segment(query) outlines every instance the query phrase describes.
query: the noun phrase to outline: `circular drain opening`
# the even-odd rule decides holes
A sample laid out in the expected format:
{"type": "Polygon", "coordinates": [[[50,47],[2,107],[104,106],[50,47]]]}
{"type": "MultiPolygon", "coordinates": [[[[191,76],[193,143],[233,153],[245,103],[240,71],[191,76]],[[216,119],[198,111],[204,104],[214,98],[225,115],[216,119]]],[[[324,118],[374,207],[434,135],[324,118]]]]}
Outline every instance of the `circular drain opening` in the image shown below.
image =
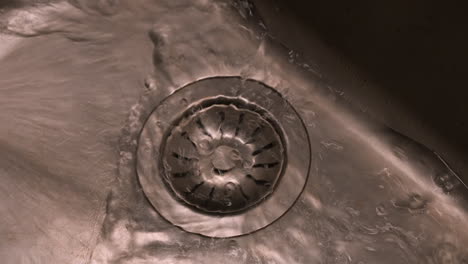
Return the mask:
{"type": "Polygon", "coordinates": [[[161,101],[154,102],[139,137],[136,158],[136,172],[145,195],[159,214],[171,223],[189,232],[211,237],[230,237],[248,234],[268,226],[287,212],[299,197],[307,181],[310,163],[310,144],[305,126],[295,109],[275,90],[259,82],[235,77],[219,77],[197,81],[179,89],[161,101]]]}
{"type": "Polygon", "coordinates": [[[231,98],[215,98],[192,107],[184,113],[182,118],[176,121],[172,129],[164,139],[161,152],[163,175],[166,182],[176,196],[186,204],[207,213],[236,213],[247,209],[261,202],[272,193],[281,176],[285,162],[284,143],[278,126],[273,119],[255,105],[231,98]]]}

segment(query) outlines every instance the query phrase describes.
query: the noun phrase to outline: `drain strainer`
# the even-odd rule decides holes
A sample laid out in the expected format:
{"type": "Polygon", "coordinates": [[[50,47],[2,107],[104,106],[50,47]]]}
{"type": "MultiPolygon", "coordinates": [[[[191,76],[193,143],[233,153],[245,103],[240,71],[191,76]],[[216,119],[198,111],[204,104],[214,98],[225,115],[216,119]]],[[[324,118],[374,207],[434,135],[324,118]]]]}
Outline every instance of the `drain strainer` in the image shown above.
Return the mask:
{"type": "Polygon", "coordinates": [[[213,237],[229,237],[247,234],[267,226],[286,212],[294,203],[304,188],[308,174],[310,157],[310,149],[306,130],[300,118],[291,105],[275,90],[255,81],[247,81],[234,77],[204,79],[183,87],[162,101],[153,111],[144,126],[139,141],[137,156],[137,170],[142,187],[149,200],[159,213],[173,224],[187,231],[213,237]]]}
{"type": "Polygon", "coordinates": [[[244,210],[258,203],[272,193],[280,177],[285,159],[282,139],[271,118],[267,118],[267,113],[255,112],[255,106],[238,100],[226,98],[217,98],[213,100],[207,100],[204,104],[213,103],[205,107],[197,105],[187,111],[174,127],[163,144],[162,158],[163,166],[163,176],[177,197],[189,205],[208,213],[231,213],[244,210]]]}

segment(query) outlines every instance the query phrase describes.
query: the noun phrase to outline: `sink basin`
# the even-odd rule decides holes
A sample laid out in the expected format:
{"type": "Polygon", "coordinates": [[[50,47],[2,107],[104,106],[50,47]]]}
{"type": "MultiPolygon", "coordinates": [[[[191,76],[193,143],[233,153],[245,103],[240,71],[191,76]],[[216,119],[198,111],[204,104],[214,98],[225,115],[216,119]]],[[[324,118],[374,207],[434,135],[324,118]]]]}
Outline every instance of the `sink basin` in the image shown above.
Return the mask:
{"type": "Polygon", "coordinates": [[[345,69],[337,63],[337,55],[294,16],[263,1],[168,0],[108,1],[71,1],[35,2],[19,1],[1,6],[0,65],[0,188],[0,258],[5,263],[361,263],[468,263],[466,222],[468,218],[467,186],[456,151],[450,152],[449,141],[436,144],[441,150],[419,142],[433,142],[433,132],[409,124],[418,120],[403,104],[382,105],[389,94],[375,82],[360,90],[345,69]],[[398,123],[397,113],[404,115],[398,123]]]}

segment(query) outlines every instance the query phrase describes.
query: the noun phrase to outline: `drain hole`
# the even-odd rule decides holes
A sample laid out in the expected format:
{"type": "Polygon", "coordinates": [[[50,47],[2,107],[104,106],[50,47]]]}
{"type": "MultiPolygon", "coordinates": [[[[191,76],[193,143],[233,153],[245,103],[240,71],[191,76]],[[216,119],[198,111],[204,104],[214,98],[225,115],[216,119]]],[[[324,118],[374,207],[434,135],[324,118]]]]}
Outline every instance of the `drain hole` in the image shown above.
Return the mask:
{"type": "Polygon", "coordinates": [[[271,183],[269,181],[263,180],[258,180],[251,175],[249,174],[247,174],[246,177],[254,181],[256,185],[259,185],[267,187],[271,186],[271,183]]]}
{"type": "Polygon", "coordinates": [[[185,131],[181,133],[181,136],[189,141],[196,150],[198,149],[197,145],[196,145],[187,133],[186,131],[185,131]]]}
{"type": "Polygon", "coordinates": [[[250,139],[244,144],[251,144],[255,142],[255,137],[260,133],[263,128],[262,126],[258,126],[253,132],[250,136],[250,139]]]}
{"type": "Polygon", "coordinates": [[[272,142],[268,144],[259,149],[255,150],[252,154],[254,156],[255,156],[261,153],[266,150],[273,148],[276,144],[275,142],[272,142]]]}
{"type": "Polygon", "coordinates": [[[219,127],[218,125],[219,129],[219,130],[221,134],[221,138],[225,137],[224,136],[224,132],[222,126],[225,120],[225,113],[221,111],[222,112],[218,112],[218,114],[220,118],[219,127]]]}
{"type": "Polygon", "coordinates": [[[223,112],[218,112],[218,114],[220,117],[220,125],[219,123],[220,127],[222,123],[223,123],[225,119],[225,113],[223,112]]]}
{"type": "Polygon", "coordinates": [[[193,161],[196,159],[186,157],[179,154],[175,152],[174,153],[173,151],[172,156],[180,160],[189,161],[193,161]]]}
{"type": "Polygon", "coordinates": [[[232,169],[223,170],[221,169],[214,168],[213,170],[215,174],[220,175],[224,175],[226,173],[230,172],[232,169]]]}
{"type": "Polygon", "coordinates": [[[240,128],[241,124],[242,125],[245,114],[243,113],[242,112],[239,116],[238,123],[235,131],[235,135],[237,138],[240,128]]]}
{"type": "Polygon", "coordinates": [[[172,174],[174,178],[175,177],[178,178],[185,177],[189,175],[191,175],[191,173],[187,171],[187,172],[174,173],[172,174]]]}
{"type": "Polygon", "coordinates": [[[198,188],[202,186],[202,185],[206,183],[203,181],[197,184],[188,192],[186,193],[189,194],[194,194],[198,188]]]}
{"type": "Polygon", "coordinates": [[[240,189],[241,194],[246,201],[250,200],[249,196],[247,195],[246,194],[244,191],[242,186],[239,186],[239,191],[240,189]]]}
{"type": "Polygon", "coordinates": [[[203,134],[213,139],[213,136],[208,132],[206,128],[202,122],[200,118],[199,117],[196,121],[196,123],[201,130],[202,130],[203,134]]]}
{"type": "Polygon", "coordinates": [[[209,194],[208,198],[205,202],[205,204],[206,204],[211,201],[212,201],[214,195],[215,187],[212,187],[209,194]]]}
{"type": "Polygon", "coordinates": [[[255,164],[254,163],[253,168],[263,168],[267,169],[268,168],[272,168],[278,165],[280,163],[278,162],[274,162],[270,163],[263,163],[255,164]]]}

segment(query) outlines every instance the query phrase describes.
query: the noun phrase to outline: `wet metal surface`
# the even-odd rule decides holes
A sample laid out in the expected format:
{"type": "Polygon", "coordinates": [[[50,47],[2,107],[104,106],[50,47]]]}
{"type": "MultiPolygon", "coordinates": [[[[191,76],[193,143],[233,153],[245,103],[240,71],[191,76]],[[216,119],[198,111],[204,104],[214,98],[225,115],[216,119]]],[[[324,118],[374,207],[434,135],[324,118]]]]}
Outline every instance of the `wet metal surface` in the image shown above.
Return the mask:
{"type": "Polygon", "coordinates": [[[182,0],[178,1],[77,1],[30,6],[2,13],[2,29],[17,41],[0,59],[0,189],[0,259],[5,263],[209,263],[218,260],[225,263],[464,263],[468,261],[466,224],[467,216],[466,186],[438,155],[419,144],[355,110],[325,83],[311,62],[306,61],[271,38],[252,5],[245,1],[182,0]],[[193,172],[183,158],[205,160],[200,175],[221,177],[211,185],[226,187],[223,175],[242,165],[253,166],[265,151],[283,165],[270,167],[275,173],[262,172],[242,179],[238,184],[247,183],[258,198],[245,205],[236,202],[242,197],[233,195],[233,212],[215,203],[200,204],[200,200],[180,196],[186,183],[177,182],[173,173],[193,172]],[[215,118],[220,109],[225,110],[224,122],[234,122],[242,112],[263,124],[272,124],[259,139],[265,141],[246,150],[234,142],[245,140],[238,135],[230,144],[219,139],[237,126],[228,124],[221,134],[215,118]],[[194,144],[224,143],[205,159],[199,151],[190,156],[178,150],[190,150],[190,145],[177,146],[184,138],[182,127],[189,136],[197,135],[194,144]],[[244,99],[247,103],[236,106],[218,102],[176,121],[190,107],[207,99],[224,97],[231,102],[244,99]],[[256,105],[267,112],[274,122],[256,116],[263,111],[253,110],[248,105],[256,105]],[[273,184],[257,187],[260,173],[273,184]],[[278,142],[277,149],[266,147],[273,141],[278,142]],[[159,168],[162,163],[168,163],[169,167],[159,168]],[[198,125],[197,117],[206,122],[198,125]]]}

